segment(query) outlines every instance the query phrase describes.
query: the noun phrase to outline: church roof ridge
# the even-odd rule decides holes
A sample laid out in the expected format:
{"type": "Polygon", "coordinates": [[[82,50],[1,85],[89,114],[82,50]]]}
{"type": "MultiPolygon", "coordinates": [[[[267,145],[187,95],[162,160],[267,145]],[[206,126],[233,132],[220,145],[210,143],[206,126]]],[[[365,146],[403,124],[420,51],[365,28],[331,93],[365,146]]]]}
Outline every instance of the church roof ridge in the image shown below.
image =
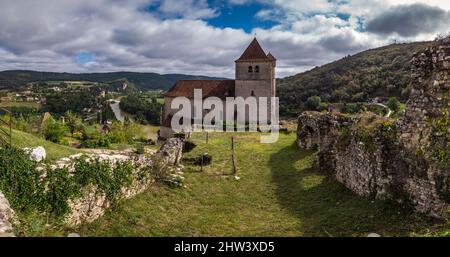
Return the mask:
{"type": "Polygon", "coordinates": [[[240,61],[259,60],[270,60],[269,58],[264,51],[258,41],[255,37],[240,57],[240,58],[236,60],[236,62],[240,61]]]}

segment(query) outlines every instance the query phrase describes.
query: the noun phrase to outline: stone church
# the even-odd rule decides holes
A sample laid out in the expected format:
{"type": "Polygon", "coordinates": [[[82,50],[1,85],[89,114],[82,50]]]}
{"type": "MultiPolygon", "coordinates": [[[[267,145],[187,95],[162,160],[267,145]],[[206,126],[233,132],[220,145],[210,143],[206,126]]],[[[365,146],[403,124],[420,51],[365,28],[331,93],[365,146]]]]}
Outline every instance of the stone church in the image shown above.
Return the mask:
{"type": "MultiPolygon", "coordinates": [[[[228,97],[242,97],[246,99],[254,96],[257,100],[261,97],[276,97],[276,80],[275,76],[276,58],[270,53],[266,54],[255,37],[244,52],[235,62],[235,80],[179,80],[164,96],[165,100],[162,112],[160,135],[161,138],[167,138],[172,137],[174,133],[171,128],[171,119],[177,110],[171,109],[171,103],[174,98],[179,97],[186,97],[193,102],[194,96],[194,89],[202,89],[202,95],[203,99],[209,97],[217,97],[224,101],[228,97]]],[[[259,117],[248,117],[248,118],[257,120],[259,117]]],[[[270,106],[268,106],[268,113],[270,114],[270,106]]]]}

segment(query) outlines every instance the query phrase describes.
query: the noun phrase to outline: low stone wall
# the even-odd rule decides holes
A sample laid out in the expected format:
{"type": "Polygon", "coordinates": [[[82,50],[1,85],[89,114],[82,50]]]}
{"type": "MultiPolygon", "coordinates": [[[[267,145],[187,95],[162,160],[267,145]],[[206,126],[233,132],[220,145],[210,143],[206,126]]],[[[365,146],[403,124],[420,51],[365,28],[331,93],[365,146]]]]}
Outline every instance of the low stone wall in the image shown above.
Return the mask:
{"type": "MultiPolygon", "coordinates": [[[[111,155],[103,154],[94,156],[103,161],[108,161],[113,165],[118,162],[131,161],[136,168],[133,173],[131,185],[121,189],[121,198],[125,199],[130,198],[147,190],[155,181],[154,174],[160,172],[170,172],[172,168],[180,164],[182,156],[183,141],[180,139],[173,138],[167,140],[160,150],[150,157],[146,157],[142,155],[125,155],[117,154],[111,155]]],[[[112,205],[108,200],[105,194],[101,193],[93,186],[89,187],[82,189],[82,196],[74,200],[69,200],[70,211],[65,217],[65,223],[72,225],[77,225],[86,222],[91,222],[99,217],[103,215],[104,211],[112,205]]],[[[60,163],[57,165],[70,165],[70,157],[67,164],[60,163]]]]}
{"type": "Polygon", "coordinates": [[[13,227],[12,222],[14,222],[15,216],[15,212],[11,208],[9,203],[2,192],[0,192],[0,237],[10,237],[14,236],[13,231],[13,227]]]}

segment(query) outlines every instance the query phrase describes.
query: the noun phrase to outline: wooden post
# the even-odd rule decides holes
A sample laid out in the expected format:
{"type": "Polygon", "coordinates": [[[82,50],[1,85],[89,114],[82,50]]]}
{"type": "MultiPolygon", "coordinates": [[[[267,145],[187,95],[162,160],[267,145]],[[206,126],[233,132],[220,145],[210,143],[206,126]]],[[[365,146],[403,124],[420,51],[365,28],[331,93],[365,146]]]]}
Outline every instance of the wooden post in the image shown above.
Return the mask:
{"type": "Polygon", "coordinates": [[[11,148],[12,146],[12,113],[10,113],[9,129],[9,144],[11,148]]]}
{"type": "Polygon", "coordinates": [[[231,138],[232,144],[232,161],[233,171],[233,175],[235,175],[237,170],[236,167],[235,151],[235,142],[234,137],[231,138]]]}

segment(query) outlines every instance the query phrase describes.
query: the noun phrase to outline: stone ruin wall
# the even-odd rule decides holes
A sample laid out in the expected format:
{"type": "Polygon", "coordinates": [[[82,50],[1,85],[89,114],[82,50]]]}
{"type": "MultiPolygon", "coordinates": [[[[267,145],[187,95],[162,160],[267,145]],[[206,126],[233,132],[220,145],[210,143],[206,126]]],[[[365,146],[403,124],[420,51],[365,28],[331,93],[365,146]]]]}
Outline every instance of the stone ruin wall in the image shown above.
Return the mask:
{"type": "MultiPolygon", "coordinates": [[[[137,171],[142,168],[148,168],[150,167],[161,170],[170,170],[181,162],[183,145],[182,139],[172,138],[167,140],[160,150],[150,157],[146,157],[142,155],[122,156],[114,161],[131,161],[137,168],[132,175],[132,181],[130,186],[122,188],[121,193],[121,198],[126,199],[130,198],[145,191],[154,184],[155,180],[151,174],[146,174],[142,178],[137,171]]],[[[104,214],[104,211],[110,207],[110,204],[105,195],[97,193],[96,188],[88,187],[83,190],[83,196],[74,200],[69,200],[69,205],[71,210],[65,217],[65,222],[70,225],[78,225],[84,222],[91,222],[104,214]]]]}
{"type": "Polygon", "coordinates": [[[336,179],[357,194],[366,197],[382,199],[392,199],[412,205],[416,211],[438,218],[449,218],[450,189],[449,142],[450,126],[448,115],[448,101],[450,85],[450,37],[436,42],[433,46],[420,53],[415,53],[412,62],[412,92],[407,104],[405,116],[398,122],[393,124],[393,131],[387,133],[380,133],[386,128],[382,125],[390,121],[383,121],[384,117],[372,117],[375,124],[369,142],[363,142],[357,131],[363,115],[350,116],[334,113],[305,112],[298,119],[298,145],[303,148],[318,150],[317,161],[320,168],[325,171],[331,172],[336,179]],[[440,131],[436,131],[436,127],[440,127],[440,131]],[[370,143],[370,148],[364,145],[370,143]],[[442,131],[444,125],[448,126],[442,131]]]}
{"type": "MultiPolygon", "coordinates": [[[[184,142],[180,139],[172,138],[167,140],[163,146],[155,153],[148,158],[143,155],[129,154],[118,154],[110,155],[104,154],[92,155],[87,155],[88,159],[89,157],[98,158],[103,161],[108,161],[112,164],[125,161],[131,161],[137,168],[154,168],[171,172],[175,172],[182,159],[182,152],[184,142]]],[[[77,225],[86,222],[91,222],[104,214],[105,210],[109,208],[111,204],[109,202],[103,194],[98,193],[94,187],[88,186],[82,190],[82,196],[73,200],[69,200],[70,211],[64,218],[65,222],[70,225],[77,225]]],[[[0,191],[0,237],[7,236],[14,236],[13,231],[14,225],[17,221],[14,210],[10,206],[8,201],[0,191]]],[[[132,182],[130,186],[122,188],[121,193],[121,198],[127,199],[145,191],[151,187],[155,181],[151,174],[145,174],[144,178],[136,172],[132,176],[132,182]]],[[[80,155],[64,158],[54,164],[60,168],[61,166],[72,165],[73,160],[80,155]]]]}

